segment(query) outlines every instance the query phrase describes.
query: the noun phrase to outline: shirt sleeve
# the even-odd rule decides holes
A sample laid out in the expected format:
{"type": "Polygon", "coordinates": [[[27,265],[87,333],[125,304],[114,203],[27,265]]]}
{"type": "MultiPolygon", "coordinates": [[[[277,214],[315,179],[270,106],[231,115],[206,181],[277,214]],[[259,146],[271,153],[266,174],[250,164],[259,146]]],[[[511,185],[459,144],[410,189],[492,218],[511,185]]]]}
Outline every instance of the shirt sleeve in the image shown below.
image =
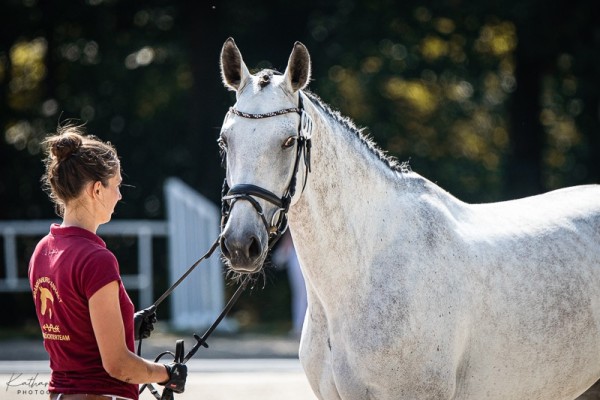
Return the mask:
{"type": "Polygon", "coordinates": [[[113,253],[106,249],[94,252],[89,258],[82,269],[81,284],[85,296],[88,300],[100,289],[111,282],[121,280],[118,263],[116,258],[113,253]]]}

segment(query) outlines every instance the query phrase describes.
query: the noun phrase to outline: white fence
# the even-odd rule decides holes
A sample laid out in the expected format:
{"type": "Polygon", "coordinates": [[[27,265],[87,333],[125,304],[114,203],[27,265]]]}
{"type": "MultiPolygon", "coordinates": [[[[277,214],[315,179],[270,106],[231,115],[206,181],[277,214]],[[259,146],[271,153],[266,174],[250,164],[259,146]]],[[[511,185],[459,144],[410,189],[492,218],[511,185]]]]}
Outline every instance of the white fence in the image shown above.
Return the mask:
{"type": "MultiPolygon", "coordinates": [[[[188,270],[190,266],[206,253],[219,235],[220,225],[220,209],[176,178],[171,178],[166,181],[165,188],[168,223],[169,246],[170,284],[174,282],[188,270]]],[[[219,252],[215,251],[212,257],[202,262],[177,288],[171,295],[171,305],[172,325],[178,329],[201,327],[207,327],[215,320],[224,306],[224,274],[219,252]]],[[[228,320],[223,323],[221,328],[230,329],[228,320]]]]}
{"type": "MultiPolygon", "coordinates": [[[[153,238],[168,238],[169,259],[169,285],[177,280],[192,264],[206,252],[219,234],[220,211],[215,205],[177,179],[169,178],[164,186],[167,205],[167,221],[137,220],[114,220],[107,224],[100,226],[98,233],[101,237],[118,236],[136,237],[138,252],[137,274],[121,275],[126,288],[139,290],[140,306],[145,308],[155,301],[153,289],[153,238]]],[[[224,277],[218,251],[210,259],[202,262],[171,295],[169,299],[171,305],[172,325],[177,328],[200,328],[209,326],[224,306],[224,277]]],[[[16,221],[0,221],[0,233],[3,243],[4,262],[0,266],[0,292],[23,292],[31,290],[25,271],[19,271],[19,263],[24,264],[29,260],[18,260],[18,237],[41,237],[49,232],[50,224],[61,221],[55,220],[16,221]]],[[[228,329],[227,323],[222,327],[228,329]]]]}

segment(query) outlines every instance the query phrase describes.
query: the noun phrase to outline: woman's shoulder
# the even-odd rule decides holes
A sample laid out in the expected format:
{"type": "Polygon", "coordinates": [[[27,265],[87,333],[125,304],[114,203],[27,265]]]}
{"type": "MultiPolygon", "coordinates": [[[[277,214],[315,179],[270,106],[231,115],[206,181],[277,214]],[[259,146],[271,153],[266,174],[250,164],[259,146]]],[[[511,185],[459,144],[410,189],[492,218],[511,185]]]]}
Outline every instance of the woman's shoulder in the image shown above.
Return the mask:
{"type": "Polygon", "coordinates": [[[88,251],[76,271],[80,284],[88,298],[92,296],[98,289],[110,282],[121,281],[119,264],[116,257],[111,251],[106,248],[97,246],[89,246],[88,251]]]}
{"type": "Polygon", "coordinates": [[[75,226],[62,226],[57,224],[51,225],[50,235],[60,240],[71,241],[76,243],[80,243],[83,245],[88,244],[92,245],[93,244],[97,246],[106,247],[105,242],[95,233],[83,228],[75,226]]]}

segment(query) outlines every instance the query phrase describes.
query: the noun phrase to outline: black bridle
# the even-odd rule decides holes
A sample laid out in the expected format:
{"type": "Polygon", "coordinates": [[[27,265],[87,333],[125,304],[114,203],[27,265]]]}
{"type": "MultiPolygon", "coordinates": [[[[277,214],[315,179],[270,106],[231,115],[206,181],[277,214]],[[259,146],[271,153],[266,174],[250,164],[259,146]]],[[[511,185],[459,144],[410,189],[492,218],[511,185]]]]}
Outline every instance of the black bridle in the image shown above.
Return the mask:
{"type": "MultiPolygon", "coordinates": [[[[310,157],[312,126],[312,121],[303,109],[301,96],[299,102],[299,107],[284,109],[278,111],[262,114],[250,114],[239,111],[232,107],[230,112],[241,117],[255,119],[267,118],[294,112],[301,115],[296,142],[296,155],[291,179],[282,197],[278,196],[270,191],[252,184],[239,184],[229,189],[226,178],[223,183],[221,213],[222,213],[221,232],[226,225],[231,209],[237,200],[249,201],[260,216],[267,230],[269,237],[268,249],[271,249],[287,229],[287,215],[291,201],[296,191],[296,177],[301,159],[303,159],[306,169],[303,185],[304,190],[310,170],[310,157]],[[258,197],[275,205],[279,209],[274,214],[270,225],[267,221],[260,203],[252,196],[258,197]]],[[[189,352],[184,355],[184,345],[183,340],[178,340],[176,344],[176,352],[165,351],[158,355],[154,362],[158,362],[164,355],[171,355],[175,362],[186,363],[197,351],[201,347],[208,347],[207,340],[241,295],[250,281],[250,277],[246,276],[241,281],[239,286],[221,313],[202,337],[194,334],[195,344],[189,352]]],[[[153,306],[158,307],[201,262],[211,256],[223,239],[221,234],[206,253],[199,259],[173,284],[154,302],[153,306]]],[[[147,387],[157,400],[173,399],[173,392],[166,387],[161,396],[152,383],[141,385],[139,394],[147,387]]],[[[137,354],[141,356],[142,339],[140,338],[138,344],[137,354]]]]}
{"type": "Polygon", "coordinates": [[[296,192],[297,181],[296,177],[299,169],[300,160],[303,159],[306,170],[304,177],[303,188],[304,190],[311,167],[310,160],[312,125],[312,120],[304,110],[301,96],[300,94],[298,107],[284,109],[272,112],[259,114],[246,113],[231,107],[229,112],[241,117],[251,119],[259,119],[268,118],[290,113],[299,113],[300,119],[296,141],[296,154],[291,177],[288,185],[281,197],[266,189],[252,184],[241,183],[229,188],[226,177],[223,184],[222,195],[222,217],[221,228],[225,227],[232,208],[238,200],[246,200],[253,206],[263,222],[269,238],[268,246],[269,251],[285,232],[288,225],[287,216],[291,201],[296,192]],[[254,197],[260,198],[278,207],[269,223],[260,204],[254,197]]]}

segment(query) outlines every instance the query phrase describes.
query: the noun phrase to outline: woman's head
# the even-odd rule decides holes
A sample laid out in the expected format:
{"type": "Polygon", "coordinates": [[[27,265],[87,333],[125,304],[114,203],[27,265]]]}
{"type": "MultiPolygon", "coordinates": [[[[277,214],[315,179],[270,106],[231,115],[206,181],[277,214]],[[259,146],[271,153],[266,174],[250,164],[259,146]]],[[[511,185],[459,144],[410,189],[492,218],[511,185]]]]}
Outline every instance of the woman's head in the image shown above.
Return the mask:
{"type": "Polygon", "coordinates": [[[47,154],[45,161],[45,173],[42,177],[43,186],[50,198],[56,205],[57,213],[62,217],[66,205],[78,198],[89,185],[101,185],[108,188],[110,179],[120,175],[120,162],[115,148],[109,142],[103,142],[94,136],[84,134],[82,127],[72,125],[58,126],[56,134],[49,136],[44,142],[47,154]]]}

